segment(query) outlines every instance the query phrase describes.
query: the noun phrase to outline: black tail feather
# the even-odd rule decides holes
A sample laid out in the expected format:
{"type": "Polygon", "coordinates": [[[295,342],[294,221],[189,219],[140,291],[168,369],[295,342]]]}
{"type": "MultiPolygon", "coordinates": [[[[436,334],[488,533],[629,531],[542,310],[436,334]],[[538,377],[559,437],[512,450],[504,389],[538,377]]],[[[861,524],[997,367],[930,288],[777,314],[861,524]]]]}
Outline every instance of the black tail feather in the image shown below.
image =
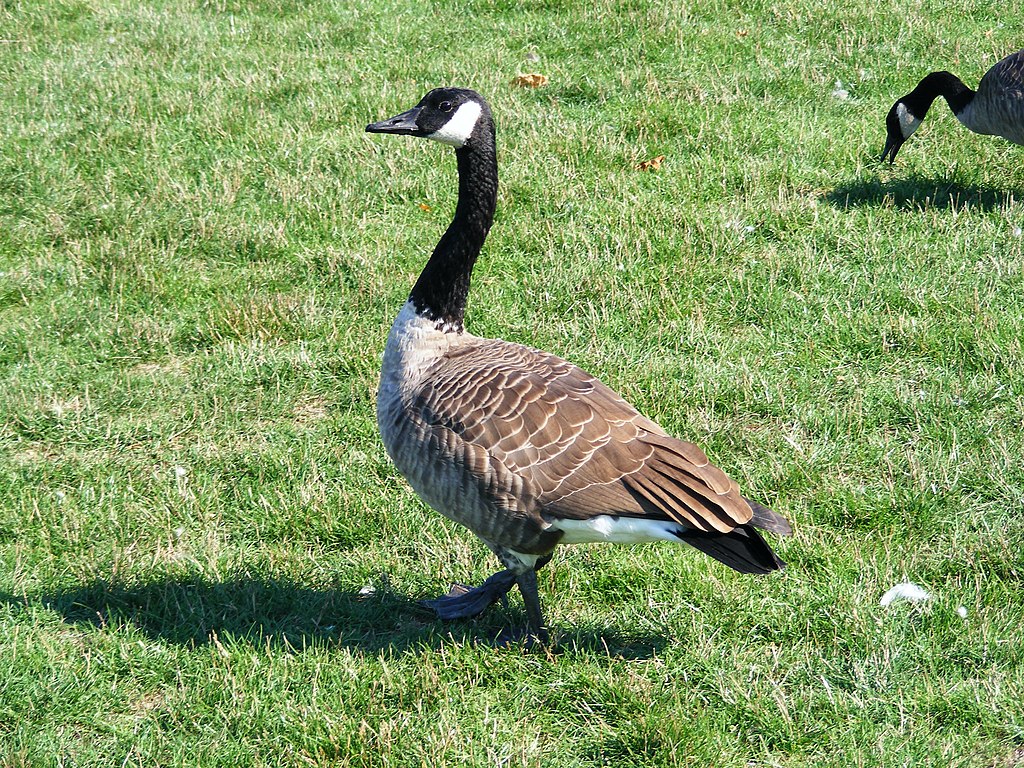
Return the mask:
{"type": "Polygon", "coordinates": [[[785,564],[772,550],[757,531],[750,524],[739,526],[729,533],[710,533],[694,530],[686,530],[677,534],[682,540],[722,563],[742,573],[765,574],[783,568],[785,564]]]}
{"type": "Polygon", "coordinates": [[[749,499],[745,499],[749,505],[753,513],[750,524],[758,528],[780,536],[788,536],[792,534],[792,529],[788,520],[765,506],[755,501],[749,499]]]}

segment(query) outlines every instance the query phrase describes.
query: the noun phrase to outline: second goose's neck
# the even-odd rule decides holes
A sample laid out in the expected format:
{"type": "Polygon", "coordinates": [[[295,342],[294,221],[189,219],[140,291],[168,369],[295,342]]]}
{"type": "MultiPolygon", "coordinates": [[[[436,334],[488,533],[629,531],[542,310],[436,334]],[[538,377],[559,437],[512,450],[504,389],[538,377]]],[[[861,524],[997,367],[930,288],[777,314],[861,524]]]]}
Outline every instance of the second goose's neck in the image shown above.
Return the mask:
{"type": "Polygon", "coordinates": [[[957,76],[945,71],[931,73],[921,80],[917,87],[902,100],[916,117],[922,120],[934,100],[940,96],[944,98],[954,114],[959,115],[974,98],[975,92],[964,84],[957,76]]]}
{"type": "Polygon", "coordinates": [[[495,147],[492,132],[489,141],[481,141],[456,149],[459,180],[459,197],[453,220],[433,251],[409,297],[419,314],[433,321],[439,329],[462,333],[464,314],[472,270],[492,223],[496,204],[498,178],[495,147]]]}

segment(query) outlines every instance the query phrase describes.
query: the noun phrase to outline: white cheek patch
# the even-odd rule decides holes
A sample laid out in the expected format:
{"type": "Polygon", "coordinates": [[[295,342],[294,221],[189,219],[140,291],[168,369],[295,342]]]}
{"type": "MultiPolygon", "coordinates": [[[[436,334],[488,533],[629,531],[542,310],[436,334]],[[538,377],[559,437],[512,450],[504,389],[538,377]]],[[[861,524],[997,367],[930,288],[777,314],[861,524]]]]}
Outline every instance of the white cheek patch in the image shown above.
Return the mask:
{"type": "Polygon", "coordinates": [[[916,130],[922,121],[916,117],[908,110],[904,104],[899,103],[896,110],[902,133],[904,140],[908,139],[916,130]]]}
{"type": "Polygon", "coordinates": [[[468,101],[460,106],[442,128],[426,137],[430,139],[457,147],[462,147],[470,137],[483,110],[478,102],[468,101]]]}

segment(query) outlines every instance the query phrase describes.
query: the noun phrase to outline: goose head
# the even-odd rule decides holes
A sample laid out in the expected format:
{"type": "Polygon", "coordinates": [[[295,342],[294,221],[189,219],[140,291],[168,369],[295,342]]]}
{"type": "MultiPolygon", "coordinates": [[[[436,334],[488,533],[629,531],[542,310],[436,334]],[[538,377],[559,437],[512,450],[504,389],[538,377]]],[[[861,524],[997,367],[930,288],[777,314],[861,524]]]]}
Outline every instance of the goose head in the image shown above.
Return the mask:
{"type": "Polygon", "coordinates": [[[907,139],[916,131],[922,121],[922,117],[917,116],[910,106],[901,99],[895,103],[889,112],[886,119],[887,139],[883,152],[880,158],[880,162],[884,162],[888,157],[889,163],[893,163],[898,152],[907,139]]]}
{"type": "Polygon", "coordinates": [[[484,99],[475,91],[459,88],[437,88],[426,94],[416,106],[391,118],[367,125],[366,132],[416,136],[431,139],[459,149],[487,139],[488,132],[493,142],[493,133],[486,128],[491,124],[489,109],[484,99]]]}

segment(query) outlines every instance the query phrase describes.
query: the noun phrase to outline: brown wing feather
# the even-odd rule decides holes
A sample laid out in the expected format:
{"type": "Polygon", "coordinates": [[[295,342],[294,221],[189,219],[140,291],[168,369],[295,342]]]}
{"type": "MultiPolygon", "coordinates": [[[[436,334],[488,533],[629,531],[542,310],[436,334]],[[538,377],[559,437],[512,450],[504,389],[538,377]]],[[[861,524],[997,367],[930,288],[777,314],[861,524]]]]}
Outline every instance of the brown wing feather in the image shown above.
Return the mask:
{"type": "Polygon", "coordinates": [[[753,512],[734,482],[713,465],[697,446],[671,437],[597,379],[559,357],[507,342],[480,339],[478,344],[468,344],[445,358],[420,396],[418,406],[425,421],[443,426],[487,452],[493,460],[536,490],[541,515],[578,519],[604,514],[670,519],[699,531],[724,533],[750,521],[753,512]]]}

